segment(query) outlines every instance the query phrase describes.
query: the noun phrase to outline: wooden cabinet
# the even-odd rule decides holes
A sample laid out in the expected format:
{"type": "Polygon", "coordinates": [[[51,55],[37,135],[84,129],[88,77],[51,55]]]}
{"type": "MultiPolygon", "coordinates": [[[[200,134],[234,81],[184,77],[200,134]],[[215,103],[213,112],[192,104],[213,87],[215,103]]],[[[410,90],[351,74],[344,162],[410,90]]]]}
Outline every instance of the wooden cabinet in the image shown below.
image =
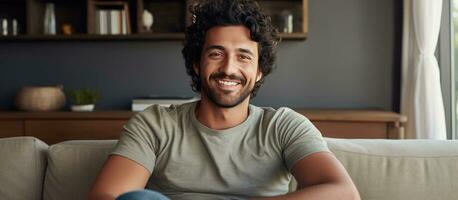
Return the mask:
{"type": "Polygon", "coordinates": [[[49,144],[52,144],[67,140],[101,139],[116,139],[118,138],[123,126],[134,113],[129,111],[97,111],[95,112],[0,112],[0,137],[25,136],[31,136],[39,138],[49,144]]]}
{"type": "MultiPolygon", "coordinates": [[[[39,138],[49,144],[52,144],[67,140],[84,139],[117,139],[123,126],[135,113],[130,111],[96,111],[87,113],[83,112],[0,112],[0,137],[24,136],[33,136],[39,138]]],[[[392,139],[403,139],[403,124],[406,120],[406,118],[396,113],[385,111],[369,111],[365,110],[357,111],[321,110],[305,110],[297,109],[298,112],[308,117],[322,133],[325,137],[350,138],[369,138],[392,139]]]]}
{"type": "MultiPolygon", "coordinates": [[[[0,33],[0,40],[118,40],[180,40],[184,38],[184,33],[185,28],[190,22],[190,15],[187,8],[191,4],[196,0],[77,0],[0,0],[0,26],[4,18],[8,21],[8,25],[11,29],[13,19],[16,21],[18,28],[18,34],[14,35],[10,34],[4,35],[0,33]],[[125,11],[127,21],[126,22],[129,28],[128,34],[113,34],[103,35],[94,30],[96,26],[101,24],[98,21],[97,9],[121,9],[125,11]],[[45,12],[47,3],[54,3],[57,35],[44,35],[43,32],[45,12]],[[143,26],[143,14],[144,10],[148,10],[153,16],[154,22],[151,31],[146,30],[143,26]],[[73,28],[74,33],[70,35],[64,35],[62,29],[64,24],[73,28]]],[[[308,11],[308,0],[258,0],[259,4],[271,18],[275,26],[282,32],[285,22],[284,17],[285,13],[290,13],[292,17],[292,22],[293,28],[291,33],[281,33],[280,36],[284,39],[304,39],[307,37],[308,27],[307,15],[308,11]]]]}
{"type": "Polygon", "coordinates": [[[21,120],[13,120],[7,119],[5,120],[0,120],[0,137],[8,137],[19,136],[23,135],[23,121],[21,120]]]}
{"type": "Polygon", "coordinates": [[[404,139],[404,128],[403,124],[407,121],[406,117],[396,113],[388,111],[366,110],[312,110],[296,109],[296,111],[308,117],[321,132],[325,137],[346,138],[368,138],[376,139],[374,138],[383,139],[404,139]]]}
{"type": "Polygon", "coordinates": [[[343,138],[389,138],[388,133],[388,127],[387,123],[381,122],[363,122],[333,121],[315,121],[314,124],[326,137],[343,138]]]}
{"type": "Polygon", "coordinates": [[[119,134],[123,126],[126,122],[126,120],[107,119],[62,119],[64,120],[59,119],[55,120],[26,120],[24,124],[24,135],[37,137],[51,144],[67,140],[101,139],[115,139],[119,137],[119,134]]]}

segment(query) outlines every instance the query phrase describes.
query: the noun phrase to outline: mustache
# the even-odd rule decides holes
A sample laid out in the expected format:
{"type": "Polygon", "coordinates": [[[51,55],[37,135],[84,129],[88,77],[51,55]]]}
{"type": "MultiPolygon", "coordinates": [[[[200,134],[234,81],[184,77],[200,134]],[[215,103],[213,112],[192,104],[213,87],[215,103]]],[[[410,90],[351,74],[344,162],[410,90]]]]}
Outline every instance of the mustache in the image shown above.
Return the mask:
{"type": "Polygon", "coordinates": [[[228,78],[226,79],[238,80],[243,84],[247,83],[246,82],[246,79],[244,77],[233,74],[231,74],[229,75],[223,72],[216,72],[210,75],[210,79],[221,79],[228,78]]]}

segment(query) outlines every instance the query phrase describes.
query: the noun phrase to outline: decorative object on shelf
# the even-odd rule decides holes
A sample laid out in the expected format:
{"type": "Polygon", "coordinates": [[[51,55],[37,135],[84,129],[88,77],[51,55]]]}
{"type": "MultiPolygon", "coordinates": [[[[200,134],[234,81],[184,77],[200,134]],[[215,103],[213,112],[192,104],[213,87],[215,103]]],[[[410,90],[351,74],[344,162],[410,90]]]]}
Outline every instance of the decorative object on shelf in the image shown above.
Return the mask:
{"type": "Polygon", "coordinates": [[[149,96],[136,98],[132,100],[132,111],[142,111],[148,107],[155,104],[162,106],[168,107],[173,104],[182,104],[186,103],[200,100],[200,96],[191,97],[187,96],[163,96],[151,95],[149,96]]]}
{"type": "Polygon", "coordinates": [[[13,19],[12,22],[12,29],[11,34],[15,36],[18,34],[18,23],[17,19],[13,19]]]}
{"type": "Polygon", "coordinates": [[[65,104],[65,95],[63,91],[63,85],[59,85],[57,86],[32,86],[24,87],[20,90],[16,96],[15,101],[16,106],[19,110],[28,111],[53,111],[61,109],[65,104]]]}
{"type": "Polygon", "coordinates": [[[282,26],[281,32],[286,33],[292,33],[293,31],[293,14],[288,10],[284,10],[281,12],[282,26]]]}
{"type": "Polygon", "coordinates": [[[9,20],[6,18],[2,18],[4,19],[0,19],[0,34],[4,36],[12,35],[14,36],[18,34],[18,23],[17,19],[13,18],[14,19],[9,20]]]}
{"type": "Polygon", "coordinates": [[[86,112],[94,110],[95,104],[100,98],[100,95],[98,91],[89,89],[83,89],[79,90],[70,90],[68,93],[72,103],[71,108],[72,111],[86,111],[86,112]]]}
{"type": "Polygon", "coordinates": [[[44,34],[51,35],[55,35],[56,33],[56,21],[54,8],[54,4],[52,3],[46,3],[46,7],[44,19],[44,34]]]}
{"type": "Polygon", "coordinates": [[[8,34],[8,20],[6,18],[2,18],[4,19],[1,19],[0,24],[1,22],[1,33],[3,36],[7,36],[8,34]]]}
{"type": "Polygon", "coordinates": [[[149,32],[151,31],[151,28],[154,22],[153,14],[147,10],[145,9],[143,12],[143,25],[146,31],[149,32]]]}
{"type": "Polygon", "coordinates": [[[65,23],[61,25],[61,29],[63,34],[66,35],[72,35],[74,32],[73,26],[72,25],[68,23],[65,23]]]}
{"type": "Polygon", "coordinates": [[[95,105],[93,104],[89,104],[85,105],[71,105],[71,110],[77,112],[90,112],[94,110],[95,105]]]}

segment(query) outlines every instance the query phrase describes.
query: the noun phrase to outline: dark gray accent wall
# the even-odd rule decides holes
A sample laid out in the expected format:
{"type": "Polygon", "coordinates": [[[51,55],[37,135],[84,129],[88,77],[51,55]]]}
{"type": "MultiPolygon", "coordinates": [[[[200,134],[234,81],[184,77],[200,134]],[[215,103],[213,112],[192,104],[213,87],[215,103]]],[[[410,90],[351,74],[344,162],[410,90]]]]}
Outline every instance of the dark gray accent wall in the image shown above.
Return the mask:
{"type": "MultiPolygon", "coordinates": [[[[269,76],[253,102],[257,105],[277,107],[282,106],[310,108],[379,108],[387,110],[397,110],[399,88],[399,57],[395,52],[400,51],[401,0],[309,0],[309,38],[304,41],[285,41],[279,46],[277,69],[269,76]]],[[[194,95],[189,86],[190,79],[186,75],[181,54],[181,41],[130,41],[60,42],[0,42],[0,109],[13,109],[13,99],[17,91],[24,85],[42,85],[63,84],[65,88],[91,87],[101,91],[103,98],[98,104],[98,109],[130,109],[131,98],[150,94],[167,95],[194,95]]]]}

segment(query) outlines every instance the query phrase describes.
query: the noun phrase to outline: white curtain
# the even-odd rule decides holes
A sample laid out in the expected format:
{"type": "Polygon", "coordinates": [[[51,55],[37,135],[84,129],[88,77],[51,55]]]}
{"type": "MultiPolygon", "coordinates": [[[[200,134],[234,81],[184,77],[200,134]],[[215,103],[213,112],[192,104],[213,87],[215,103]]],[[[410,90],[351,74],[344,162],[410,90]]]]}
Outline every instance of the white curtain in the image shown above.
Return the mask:
{"type": "Polygon", "coordinates": [[[407,116],[408,121],[405,127],[405,137],[411,139],[446,139],[445,116],[440,81],[440,75],[438,63],[434,54],[438,40],[441,18],[442,0],[404,0],[403,54],[402,59],[402,80],[401,113],[407,116]]]}

